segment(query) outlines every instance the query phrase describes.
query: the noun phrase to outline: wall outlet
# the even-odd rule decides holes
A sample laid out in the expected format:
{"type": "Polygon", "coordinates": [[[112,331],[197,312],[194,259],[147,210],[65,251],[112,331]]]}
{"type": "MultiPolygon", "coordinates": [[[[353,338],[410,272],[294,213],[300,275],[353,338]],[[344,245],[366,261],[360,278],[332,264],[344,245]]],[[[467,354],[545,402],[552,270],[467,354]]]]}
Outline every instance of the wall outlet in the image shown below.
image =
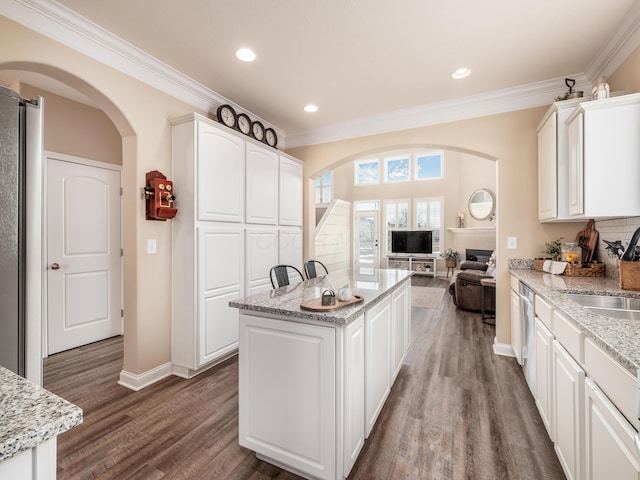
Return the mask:
{"type": "Polygon", "coordinates": [[[511,237],[507,237],[507,249],[517,249],[517,237],[513,236],[509,236],[511,237]]]}
{"type": "Polygon", "coordinates": [[[147,242],[147,254],[156,254],[157,252],[157,244],[156,239],[148,239],[147,242]]]}

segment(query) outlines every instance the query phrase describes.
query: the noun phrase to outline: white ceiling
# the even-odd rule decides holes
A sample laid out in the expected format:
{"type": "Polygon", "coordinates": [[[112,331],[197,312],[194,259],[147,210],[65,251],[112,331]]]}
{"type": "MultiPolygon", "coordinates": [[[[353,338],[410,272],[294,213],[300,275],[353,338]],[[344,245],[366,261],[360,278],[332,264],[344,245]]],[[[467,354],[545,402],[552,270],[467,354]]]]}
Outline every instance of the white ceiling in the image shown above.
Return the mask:
{"type": "Polygon", "coordinates": [[[592,65],[627,19],[636,0],[306,0],[111,0],[107,1],[61,0],[58,2],[289,134],[378,116],[392,112],[557,79],[560,90],[566,90],[562,78],[586,73],[599,74],[592,65]],[[241,63],[233,56],[236,49],[247,46],[258,54],[255,63],[241,63]],[[473,70],[467,79],[453,81],[449,73],[463,65],[473,70]],[[315,115],[303,112],[306,103],[316,103],[320,109],[315,115]]]}

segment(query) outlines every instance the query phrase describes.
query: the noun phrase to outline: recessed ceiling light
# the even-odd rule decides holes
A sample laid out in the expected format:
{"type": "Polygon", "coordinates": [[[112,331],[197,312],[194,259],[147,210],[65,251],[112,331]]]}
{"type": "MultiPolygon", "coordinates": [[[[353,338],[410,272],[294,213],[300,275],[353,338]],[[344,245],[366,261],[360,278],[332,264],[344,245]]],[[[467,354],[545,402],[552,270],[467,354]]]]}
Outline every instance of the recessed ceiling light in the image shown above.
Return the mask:
{"type": "Polygon", "coordinates": [[[304,108],[305,111],[311,113],[315,112],[319,109],[318,108],[316,105],[310,104],[308,106],[307,104],[304,108]]]}
{"type": "Polygon", "coordinates": [[[256,57],[255,53],[251,50],[247,48],[242,48],[236,51],[236,57],[240,60],[246,62],[250,62],[255,61],[256,57]]]}
{"type": "Polygon", "coordinates": [[[469,68],[458,68],[458,69],[454,71],[450,76],[454,79],[461,79],[466,77],[470,75],[471,71],[469,68]]]}

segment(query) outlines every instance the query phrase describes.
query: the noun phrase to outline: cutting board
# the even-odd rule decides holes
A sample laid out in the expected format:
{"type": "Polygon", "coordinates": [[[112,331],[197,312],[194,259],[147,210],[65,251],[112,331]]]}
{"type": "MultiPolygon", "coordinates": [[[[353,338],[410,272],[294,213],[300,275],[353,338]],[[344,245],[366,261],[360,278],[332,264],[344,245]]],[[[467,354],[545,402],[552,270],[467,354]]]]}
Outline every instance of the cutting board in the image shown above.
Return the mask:
{"type": "Polygon", "coordinates": [[[336,298],[336,303],[333,305],[322,305],[322,298],[317,298],[303,302],[300,306],[301,309],[310,311],[323,312],[330,311],[345,307],[354,304],[361,302],[365,299],[359,295],[354,295],[350,300],[346,301],[342,301],[336,298]]]}
{"type": "Polygon", "coordinates": [[[592,262],[598,242],[599,232],[594,229],[595,221],[590,219],[584,229],[578,232],[576,236],[576,242],[581,246],[583,255],[582,258],[583,262],[587,263],[592,262]]]}

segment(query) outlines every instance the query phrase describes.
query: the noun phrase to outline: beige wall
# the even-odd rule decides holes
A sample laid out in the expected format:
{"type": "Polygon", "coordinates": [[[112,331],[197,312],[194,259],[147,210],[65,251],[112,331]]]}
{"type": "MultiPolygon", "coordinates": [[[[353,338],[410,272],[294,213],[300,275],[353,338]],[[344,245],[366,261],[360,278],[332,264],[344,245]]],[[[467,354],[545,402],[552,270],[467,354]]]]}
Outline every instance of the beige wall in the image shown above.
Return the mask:
{"type": "Polygon", "coordinates": [[[20,84],[19,93],[25,98],[43,97],[45,102],[44,117],[44,147],[47,151],[69,155],[122,166],[122,139],[120,134],[113,123],[103,111],[68,99],[26,84],[20,84]]]}
{"type": "MultiPolygon", "coordinates": [[[[497,205],[498,297],[497,342],[510,343],[509,306],[509,274],[507,266],[507,258],[531,258],[540,255],[546,241],[553,238],[574,236],[577,230],[575,224],[541,225],[537,219],[537,137],[536,126],[546,109],[542,107],[514,112],[348,140],[292,149],[287,152],[304,161],[305,176],[311,176],[328,168],[333,168],[374,151],[388,150],[400,146],[442,146],[447,149],[467,153],[497,162],[496,194],[498,198],[497,205]],[[519,247],[515,250],[506,250],[507,236],[517,236],[519,247]]],[[[305,243],[306,256],[310,255],[311,246],[305,243]]],[[[459,201],[463,194],[456,192],[454,201],[459,201]]],[[[308,219],[305,218],[305,233],[308,234],[308,219]]],[[[306,213],[310,199],[305,198],[306,213]]]]}
{"type": "Polygon", "coordinates": [[[70,86],[92,100],[113,122],[122,138],[123,188],[123,212],[125,347],[124,370],[134,374],[143,373],[170,361],[171,222],[145,221],[144,206],[139,190],[144,186],[145,172],[156,169],[171,176],[171,133],[168,119],[194,111],[192,107],[36,33],[0,15],[0,69],[17,70],[32,70],[52,77],[70,86]],[[145,246],[147,238],[157,239],[157,255],[146,255],[145,246]]]}

